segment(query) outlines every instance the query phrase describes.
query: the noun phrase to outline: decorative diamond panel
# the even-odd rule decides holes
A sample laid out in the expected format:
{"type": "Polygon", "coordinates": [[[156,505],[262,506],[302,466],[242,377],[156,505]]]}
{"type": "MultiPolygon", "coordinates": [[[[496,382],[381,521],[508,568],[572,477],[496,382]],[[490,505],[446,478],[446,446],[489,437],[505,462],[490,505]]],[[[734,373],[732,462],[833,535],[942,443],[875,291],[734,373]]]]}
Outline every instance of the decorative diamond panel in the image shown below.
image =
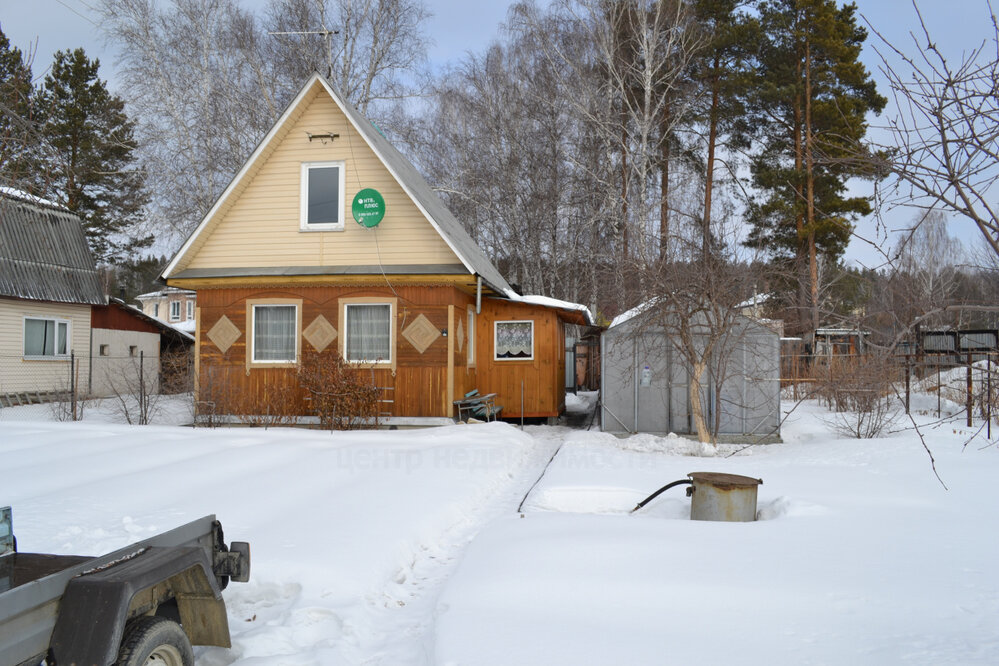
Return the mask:
{"type": "Polygon", "coordinates": [[[426,316],[421,314],[408,326],[402,332],[402,336],[421,354],[434,343],[441,334],[439,330],[434,326],[426,316]]]}
{"type": "Polygon", "coordinates": [[[464,333],[463,322],[459,318],[457,328],[457,344],[459,353],[463,351],[464,341],[464,333]]]}
{"type": "Polygon", "coordinates": [[[338,333],[331,323],[323,316],[319,314],[303,332],[305,339],[320,353],[337,338],[338,333]]]}
{"type": "Polygon", "coordinates": [[[210,341],[214,344],[224,353],[236,342],[241,335],[240,331],[232,321],[223,315],[215,325],[208,331],[207,335],[210,341]]]}

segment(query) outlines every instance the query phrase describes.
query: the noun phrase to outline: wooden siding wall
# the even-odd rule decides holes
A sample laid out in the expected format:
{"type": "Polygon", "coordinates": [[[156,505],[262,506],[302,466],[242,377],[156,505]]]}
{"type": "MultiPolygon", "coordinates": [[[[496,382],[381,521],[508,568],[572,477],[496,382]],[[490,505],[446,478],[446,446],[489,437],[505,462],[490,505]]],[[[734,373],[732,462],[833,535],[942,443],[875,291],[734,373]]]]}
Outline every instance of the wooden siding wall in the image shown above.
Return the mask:
{"type": "MultiPolygon", "coordinates": [[[[395,297],[396,370],[394,377],[390,369],[358,369],[359,373],[372,377],[377,386],[390,389],[384,394],[395,402],[382,408],[395,416],[452,416],[452,395],[447,394],[448,380],[447,374],[449,341],[456,332],[449,331],[449,337],[440,336],[421,354],[402,335],[403,330],[422,314],[439,330],[448,328],[449,306],[463,311],[469,296],[450,286],[398,286],[393,290],[387,287],[357,286],[297,286],[291,287],[202,289],[198,291],[199,311],[200,371],[203,385],[213,380],[208,373],[222,371],[227,382],[235,382],[239,385],[231,388],[251,396],[248,404],[266,404],[268,395],[281,391],[295,391],[295,370],[291,368],[246,368],[247,323],[245,302],[249,299],[285,298],[302,300],[302,327],[306,327],[321,314],[338,330],[337,345],[342,336],[338,323],[339,299],[365,297],[395,297]],[[208,338],[207,333],[225,315],[243,335],[223,354],[208,338]]],[[[301,350],[310,349],[309,343],[301,336],[301,350]]],[[[305,403],[301,403],[299,413],[306,413],[305,403]]],[[[304,396],[300,392],[296,397],[300,402],[304,396]]],[[[455,353],[456,375],[458,357],[455,353]]]]}
{"type": "Polygon", "coordinates": [[[303,103],[301,114],[290,122],[282,135],[274,137],[271,149],[256,162],[211,221],[212,233],[203,235],[200,246],[187,265],[178,268],[201,268],[443,264],[452,265],[461,263],[423,214],[318,83],[310,101],[303,103]],[[344,226],[343,231],[300,231],[300,191],[302,162],[345,161],[344,226]],[[383,195],[386,205],[385,218],[375,230],[362,227],[351,218],[351,203],[358,190],[368,187],[375,188],[383,195]],[[331,133],[340,134],[333,140],[309,140],[309,134],[331,133]]]}
{"type": "Polygon", "coordinates": [[[503,417],[556,417],[564,410],[564,383],[565,371],[564,326],[554,310],[532,305],[489,298],[483,300],[482,311],[478,316],[476,326],[477,387],[481,393],[498,393],[496,403],[503,406],[503,417]],[[494,345],[494,323],[502,320],[530,320],[534,322],[534,360],[495,360],[494,345]],[[521,395],[523,385],[523,414],[521,408],[521,395]]]}

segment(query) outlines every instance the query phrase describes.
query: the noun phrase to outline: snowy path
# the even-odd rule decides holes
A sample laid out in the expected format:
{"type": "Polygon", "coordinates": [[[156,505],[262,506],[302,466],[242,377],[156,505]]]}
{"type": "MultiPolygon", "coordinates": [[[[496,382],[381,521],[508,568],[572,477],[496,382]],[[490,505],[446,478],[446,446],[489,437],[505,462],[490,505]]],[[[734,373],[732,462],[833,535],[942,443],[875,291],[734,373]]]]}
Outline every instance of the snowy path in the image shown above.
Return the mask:
{"type": "Polygon", "coordinates": [[[435,608],[443,586],[453,573],[465,550],[482,528],[496,518],[514,514],[522,498],[541,473],[568,431],[563,428],[535,429],[535,444],[517,467],[508,472],[509,482],[467,508],[464,516],[453,524],[435,541],[421,544],[412,561],[399,569],[387,586],[367,599],[367,611],[370,615],[367,630],[347,636],[345,653],[347,663],[417,666],[427,666],[436,663],[433,653],[435,608]]]}

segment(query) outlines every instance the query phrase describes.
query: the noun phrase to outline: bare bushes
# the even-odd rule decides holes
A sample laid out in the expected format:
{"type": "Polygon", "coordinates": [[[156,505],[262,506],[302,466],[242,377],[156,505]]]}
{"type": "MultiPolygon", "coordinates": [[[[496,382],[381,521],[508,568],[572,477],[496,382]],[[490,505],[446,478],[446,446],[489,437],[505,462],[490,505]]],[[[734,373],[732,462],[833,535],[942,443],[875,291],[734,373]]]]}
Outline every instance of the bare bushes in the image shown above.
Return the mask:
{"type": "Polygon", "coordinates": [[[211,427],[217,427],[234,423],[257,427],[294,425],[300,412],[300,403],[296,389],[282,382],[262,380],[259,386],[249,388],[246,384],[245,367],[222,362],[202,359],[197,396],[194,406],[196,424],[211,427]]]}
{"type": "Polygon", "coordinates": [[[317,416],[322,427],[331,430],[350,430],[377,423],[379,391],[372,380],[366,382],[362,371],[352,368],[334,349],[323,352],[310,351],[304,354],[297,373],[299,384],[307,392],[312,412],[317,416]]]}
{"type": "Polygon", "coordinates": [[[894,382],[899,369],[889,356],[872,354],[854,358],[831,358],[819,368],[815,368],[817,396],[833,412],[826,422],[839,434],[860,439],[878,438],[896,421],[901,412],[901,406],[895,395],[894,382]]]}
{"type": "Polygon", "coordinates": [[[297,424],[302,416],[316,416],[321,427],[332,430],[350,430],[377,424],[380,391],[366,373],[351,366],[333,349],[322,353],[306,351],[296,369],[275,369],[273,374],[261,375],[250,385],[243,365],[227,363],[224,358],[215,360],[203,359],[201,365],[195,423],[211,427],[235,423],[252,426],[277,426],[297,424]]]}

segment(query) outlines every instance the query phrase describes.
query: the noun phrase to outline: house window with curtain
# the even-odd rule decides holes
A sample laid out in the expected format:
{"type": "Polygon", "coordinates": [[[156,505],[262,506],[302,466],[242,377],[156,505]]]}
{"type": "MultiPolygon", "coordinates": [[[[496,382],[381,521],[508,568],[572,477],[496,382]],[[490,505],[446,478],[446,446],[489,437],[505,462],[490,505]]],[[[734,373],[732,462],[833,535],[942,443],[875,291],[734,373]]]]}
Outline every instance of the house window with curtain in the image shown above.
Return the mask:
{"type": "Polygon", "coordinates": [[[295,363],[297,359],[297,340],[298,306],[290,304],[258,304],[252,306],[252,363],[295,363]]]}
{"type": "Polygon", "coordinates": [[[533,360],[533,341],[534,321],[528,320],[524,321],[495,321],[494,338],[495,360],[533,360]]]}
{"type": "Polygon", "coordinates": [[[48,359],[69,357],[70,321],[62,319],[25,317],[23,329],[23,350],[25,358],[48,359]]]}
{"type": "Polygon", "coordinates": [[[346,361],[375,363],[390,363],[392,359],[392,305],[388,303],[350,303],[345,305],[344,315],[345,323],[344,357],[346,361]]]}
{"type": "Polygon", "coordinates": [[[301,179],[301,213],[300,228],[305,231],[317,231],[342,230],[344,222],[344,208],[345,164],[342,160],[333,162],[311,162],[302,164],[301,179]]]}
{"type": "Polygon", "coordinates": [[[193,320],[195,317],[195,305],[194,301],[186,301],[186,316],[187,320],[193,320]]]}

